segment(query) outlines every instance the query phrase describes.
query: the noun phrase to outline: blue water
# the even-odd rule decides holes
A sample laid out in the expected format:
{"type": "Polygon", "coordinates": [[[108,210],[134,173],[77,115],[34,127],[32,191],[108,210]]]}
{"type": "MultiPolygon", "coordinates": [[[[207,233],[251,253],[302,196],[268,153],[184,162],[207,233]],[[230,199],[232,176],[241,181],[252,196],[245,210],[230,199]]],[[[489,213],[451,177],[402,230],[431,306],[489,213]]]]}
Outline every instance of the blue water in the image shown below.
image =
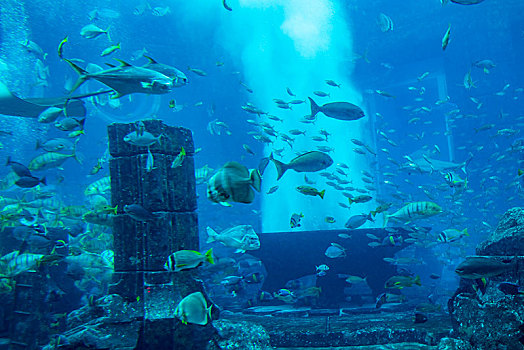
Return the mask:
{"type": "MultiPolygon", "coordinates": [[[[290,213],[307,212],[302,229],[307,231],[341,229],[350,216],[368,212],[383,202],[392,203],[391,213],[412,201],[431,201],[440,205],[444,213],[415,223],[432,229],[430,235],[396,254],[419,258],[427,264],[405,267],[409,273],[421,275],[424,288],[405,292],[423,302],[429,294],[437,293],[442,306],[459,282],[452,269],[467,255],[474,254],[475,246],[490,235],[504,211],[522,204],[523,180],[516,174],[524,166],[522,153],[510,146],[523,136],[523,81],[524,3],[517,0],[487,0],[479,5],[463,6],[452,3],[442,6],[438,0],[378,1],[264,1],[228,0],[234,11],[227,11],[220,1],[151,1],[150,6],[171,9],[163,16],[154,16],[151,9],[135,14],[144,1],[83,1],[50,3],[36,0],[23,3],[8,1],[1,7],[0,46],[0,78],[18,97],[64,97],[78,75],[56,55],[57,45],[67,35],[63,57],[83,59],[80,65],[113,63],[115,57],[140,66],[148,61],[142,57],[132,61],[133,53],[144,48],[156,61],[177,67],[189,77],[189,84],[164,95],[135,94],[121,98],[117,107],[97,106],[88,101],[85,131],[78,144],[82,165],[68,159],[63,168],[45,172],[50,186],[64,205],[85,205],[84,187],[109,173],[107,162],[95,176],[87,174],[107,150],[106,126],[113,122],[134,122],[141,119],[159,118],[167,124],[191,129],[198,154],[194,155],[195,169],[207,165],[216,170],[229,161],[237,161],[252,169],[273,150],[247,133],[256,129],[245,121],[257,117],[240,109],[249,101],[285,120],[283,124],[265,119],[282,132],[294,128],[307,128],[307,135],[298,137],[293,149],[276,139],[272,149],[286,147],[282,157],[287,163],[299,153],[314,150],[317,143],[307,140],[324,128],[336,135],[330,145],[335,163],[348,163],[354,187],[363,188],[361,169],[374,175],[371,204],[353,204],[350,212],[336,204],[348,201],[316,174],[310,174],[327,193],[325,200],[298,195],[294,188],[302,184],[303,174],[288,174],[278,183],[271,163],[263,179],[263,190],[251,204],[234,204],[230,209],[207,201],[205,184],[197,186],[199,224],[202,250],[212,247],[224,257],[241,258],[219,244],[205,244],[207,225],[219,231],[238,225],[251,225],[259,235],[289,231],[290,213]],[[296,106],[293,111],[275,109],[272,98],[290,99],[286,87],[298,92],[300,100],[310,96],[321,103],[345,101],[359,105],[367,114],[362,121],[334,121],[320,115],[318,124],[304,125],[297,121],[310,112],[308,103],[296,106]],[[454,172],[467,182],[467,190],[454,196],[439,170],[432,173],[402,172],[388,157],[401,164],[409,163],[415,151],[421,150],[431,158],[459,163],[469,160],[465,171],[454,172]],[[46,87],[35,86],[35,57],[18,44],[27,39],[36,42],[48,56],[43,62],[50,69],[46,87]],[[467,229],[470,235],[451,245],[437,243],[437,233],[450,228],[467,229]],[[109,30],[111,41],[104,34],[94,40],[80,37],[80,28],[90,23],[109,30]],[[215,119],[228,124],[231,134],[211,135],[206,126],[215,119]],[[362,139],[378,154],[354,155],[352,138],[362,139]],[[381,12],[393,20],[393,30],[382,33],[376,21],[381,12]],[[486,73],[472,63],[489,59],[497,65],[486,73]],[[107,57],[99,57],[103,49],[120,42],[122,49],[107,57]],[[449,44],[444,51],[440,43],[450,23],[451,33],[449,44]],[[467,90],[462,83],[469,70],[476,87],[467,90]],[[323,83],[325,78],[343,82],[340,91],[323,83]],[[313,95],[314,90],[330,91],[334,97],[322,98],[313,95]],[[207,71],[205,78],[192,73],[189,67],[207,71]],[[281,188],[272,196],[263,193],[276,184],[281,188]],[[514,129],[512,136],[496,135],[502,129],[514,129]],[[88,14],[97,8],[100,16],[90,21],[88,14]],[[494,123],[489,130],[475,132],[475,128],[494,123]],[[247,154],[241,145],[247,144],[257,155],[247,154]],[[323,219],[332,215],[337,221],[329,225],[323,219]],[[429,280],[430,273],[442,275],[441,280],[429,280]],[[397,146],[389,144],[380,132],[384,132],[397,146]],[[377,89],[395,96],[390,98],[379,95],[377,89]],[[169,108],[170,100],[176,100],[177,109],[169,108]],[[448,97],[448,102],[438,105],[434,102],[448,97]],[[241,82],[255,90],[250,94],[241,82]],[[277,212],[263,211],[271,206],[277,212]],[[416,78],[429,71],[423,80],[416,78]],[[359,159],[349,165],[348,159],[359,159]]],[[[35,140],[66,136],[51,125],[42,125],[29,118],[1,116],[2,130],[14,133],[0,138],[3,147],[0,156],[26,164],[38,153],[34,149],[35,140]]],[[[314,266],[327,263],[356,276],[360,272],[322,255],[330,242],[322,239],[305,242],[297,235],[297,242],[286,249],[310,251],[315,248],[315,260],[307,260],[309,274],[315,275],[314,266]]],[[[223,307],[243,305],[263,289],[262,283],[237,296],[228,289],[218,289],[223,307]]],[[[84,93],[106,88],[98,82],[88,82],[78,91],[84,93]]],[[[263,268],[227,271],[234,274],[269,273],[263,268]]],[[[13,187],[0,195],[20,199],[24,192],[13,187]]],[[[300,278],[284,267],[276,280],[300,278]]],[[[366,223],[366,228],[382,228],[382,217],[379,213],[376,223],[366,223]]],[[[363,254],[371,262],[383,257],[363,254]]],[[[205,282],[220,284],[220,275],[205,282]]],[[[345,242],[334,235],[331,241],[345,242]]],[[[377,287],[372,294],[384,292],[377,287]]],[[[360,243],[367,250],[367,240],[360,243]]],[[[348,243],[348,256],[353,247],[348,243]]]]}

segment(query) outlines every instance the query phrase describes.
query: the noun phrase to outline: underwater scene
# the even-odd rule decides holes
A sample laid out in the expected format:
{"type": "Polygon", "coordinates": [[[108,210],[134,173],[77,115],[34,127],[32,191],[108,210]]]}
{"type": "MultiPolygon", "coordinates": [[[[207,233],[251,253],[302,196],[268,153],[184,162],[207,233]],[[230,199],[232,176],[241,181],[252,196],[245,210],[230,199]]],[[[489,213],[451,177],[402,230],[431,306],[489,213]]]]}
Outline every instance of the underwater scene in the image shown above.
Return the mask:
{"type": "Polygon", "coordinates": [[[517,0],[127,0],[1,0],[0,7],[0,161],[0,234],[0,350],[37,349],[210,349],[403,349],[524,350],[524,68],[524,2],[517,0]]]}

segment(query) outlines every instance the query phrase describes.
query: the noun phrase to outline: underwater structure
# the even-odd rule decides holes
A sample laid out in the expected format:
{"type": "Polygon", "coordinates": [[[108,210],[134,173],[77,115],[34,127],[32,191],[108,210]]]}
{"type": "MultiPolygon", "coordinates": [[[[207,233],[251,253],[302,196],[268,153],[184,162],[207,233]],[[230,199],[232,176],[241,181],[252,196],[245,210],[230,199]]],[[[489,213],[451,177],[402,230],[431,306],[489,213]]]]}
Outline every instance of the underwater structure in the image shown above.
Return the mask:
{"type": "Polygon", "coordinates": [[[108,126],[109,148],[112,158],[110,162],[112,200],[113,206],[118,206],[118,215],[113,216],[114,252],[115,269],[108,296],[92,301],[86,306],[69,314],[67,319],[68,331],[56,338],[49,347],[58,345],[62,348],[72,349],[89,348],[103,349],[107,348],[146,349],[200,349],[213,332],[213,326],[203,327],[186,326],[174,316],[176,307],[182,298],[194,292],[200,291],[205,294],[202,283],[195,279],[191,271],[174,273],[166,271],[164,267],[167,258],[172,252],[183,249],[199,250],[193,154],[194,148],[191,133],[188,129],[167,126],[158,120],[141,121],[145,131],[157,136],[162,134],[162,141],[150,146],[149,150],[153,155],[158,171],[146,173],[146,161],[148,148],[135,146],[123,141],[125,136],[136,131],[136,124],[113,124],[108,126]],[[126,214],[123,209],[129,204],[138,204],[153,214],[149,220],[139,221],[126,214]],[[169,167],[183,146],[187,153],[182,166],[174,168],[169,167]],[[202,332],[209,335],[197,335],[202,332]]]}

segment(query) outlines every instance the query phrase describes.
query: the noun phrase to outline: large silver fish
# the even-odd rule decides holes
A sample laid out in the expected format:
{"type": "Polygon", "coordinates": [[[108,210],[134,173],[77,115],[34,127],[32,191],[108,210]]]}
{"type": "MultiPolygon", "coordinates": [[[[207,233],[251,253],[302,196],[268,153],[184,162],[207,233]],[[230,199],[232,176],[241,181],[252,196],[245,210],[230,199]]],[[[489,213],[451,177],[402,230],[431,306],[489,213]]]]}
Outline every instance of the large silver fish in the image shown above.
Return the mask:
{"type": "Polygon", "coordinates": [[[298,156],[293,159],[287,164],[284,163],[273,158],[272,152],[270,155],[269,160],[273,161],[277,169],[278,176],[277,179],[278,181],[289,168],[297,172],[314,172],[322,170],[327,168],[333,164],[333,159],[327,154],[322,152],[316,151],[311,151],[298,156]]]}
{"type": "Polygon", "coordinates": [[[141,67],[136,67],[120,60],[121,65],[104,70],[91,73],[83,69],[70,60],[63,58],[80,76],[70,91],[70,95],[86,81],[90,79],[96,80],[112,88],[116,93],[116,98],[133,93],[162,94],[170,92],[174,86],[173,79],[157,71],[141,67]]]}
{"type": "Polygon", "coordinates": [[[311,116],[314,117],[317,113],[322,112],[327,116],[335,119],[344,120],[357,120],[365,116],[365,115],[361,108],[351,103],[347,102],[333,102],[325,104],[321,106],[317,105],[314,100],[308,97],[311,105],[311,116]]]}
{"type": "Polygon", "coordinates": [[[237,225],[239,226],[232,227],[220,233],[218,233],[210,227],[207,227],[208,238],[206,243],[209,243],[217,241],[229,247],[238,249],[235,252],[242,253],[248,250],[256,250],[260,248],[260,241],[258,236],[251,225],[237,225]]]}

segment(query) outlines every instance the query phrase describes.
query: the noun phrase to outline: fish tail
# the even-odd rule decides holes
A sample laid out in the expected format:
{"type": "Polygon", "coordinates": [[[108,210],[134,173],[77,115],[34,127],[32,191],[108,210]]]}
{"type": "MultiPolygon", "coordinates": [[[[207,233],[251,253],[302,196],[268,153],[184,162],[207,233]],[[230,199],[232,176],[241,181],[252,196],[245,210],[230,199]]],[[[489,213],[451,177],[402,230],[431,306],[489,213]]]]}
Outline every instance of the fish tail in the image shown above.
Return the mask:
{"type": "Polygon", "coordinates": [[[9,166],[11,163],[11,158],[9,155],[6,162],[6,166],[9,166]]]}
{"type": "Polygon", "coordinates": [[[109,28],[110,30],[111,26],[107,26],[109,27],[105,30],[105,32],[109,41],[111,42],[111,37],[109,33],[109,28]]]}
{"type": "Polygon", "coordinates": [[[35,150],[37,150],[41,148],[42,147],[42,143],[40,139],[37,139],[35,147],[35,150]]]}
{"type": "Polygon", "coordinates": [[[43,178],[39,180],[40,182],[41,183],[46,186],[47,186],[46,179],[45,175],[43,178]]]}
{"type": "Polygon", "coordinates": [[[214,263],[213,254],[213,249],[211,248],[205,253],[206,261],[209,262],[211,264],[216,264],[214,263]]]}
{"type": "Polygon", "coordinates": [[[466,227],[463,231],[462,229],[462,234],[465,236],[470,236],[466,227]]]}
{"type": "Polygon", "coordinates": [[[376,211],[370,211],[370,213],[369,214],[373,217],[375,217],[377,213],[376,211]]]}
{"type": "Polygon", "coordinates": [[[211,243],[216,241],[216,237],[218,236],[217,232],[210,227],[208,226],[206,229],[208,236],[206,243],[211,243]]]}
{"type": "Polygon", "coordinates": [[[257,170],[259,169],[254,169],[251,171],[250,178],[252,187],[258,192],[262,191],[261,190],[261,180],[260,172],[257,170]]]}
{"type": "Polygon", "coordinates": [[[325,194],[325,190],[323,190],[317,194],[320,196],[323,200],[325,194]]]}
{"type": "Polygon", "coordinates": [[[211,316],[212,310],[212,306],[214,305],[210,305],[209,308],[206,309],[206,317],[208,320],[212,320],[212,314],[211,316]]]}
{"type": "Polygon", "coordinates": [[[70,96],[77,89],[88,79],[89,79],[88,74],[88,72],[77,65],[68,59],[64,58],[62,59],[67,62],[79,75],[79,77],[69,93],[70,96]]]}
{"type": "Polygon", "coordinates": [[[421,283],[420,276],[417,275],[414,280],[414,284],[419,285],[417,286],[421,286],[421,283]]]}
{"type": "Polygon", "coordinates": [[[78,137],[73,146],[73,148],[71,156],[75,158],[76,161],[80,164],[82,164],[82,157],[80,157],[77,153],[77,147],[76,149],[79,139],[78,137]]]}
{"type": "Polygon", "coordinates": [[[276,168],[278,174],[277,179],[277,181],[281,178],[288,169],[287,164],[284,163],[273,158],[271,154],[270,156],[270,160],[272,160],[276,168]]]}
{"type": "Polygon", "coordinates": [[[309,101],[310,101],[311,109],[311,115],[312,117],[316,115],[321,109],[315,102],[312,98],[308,97],[309,101]]]}

